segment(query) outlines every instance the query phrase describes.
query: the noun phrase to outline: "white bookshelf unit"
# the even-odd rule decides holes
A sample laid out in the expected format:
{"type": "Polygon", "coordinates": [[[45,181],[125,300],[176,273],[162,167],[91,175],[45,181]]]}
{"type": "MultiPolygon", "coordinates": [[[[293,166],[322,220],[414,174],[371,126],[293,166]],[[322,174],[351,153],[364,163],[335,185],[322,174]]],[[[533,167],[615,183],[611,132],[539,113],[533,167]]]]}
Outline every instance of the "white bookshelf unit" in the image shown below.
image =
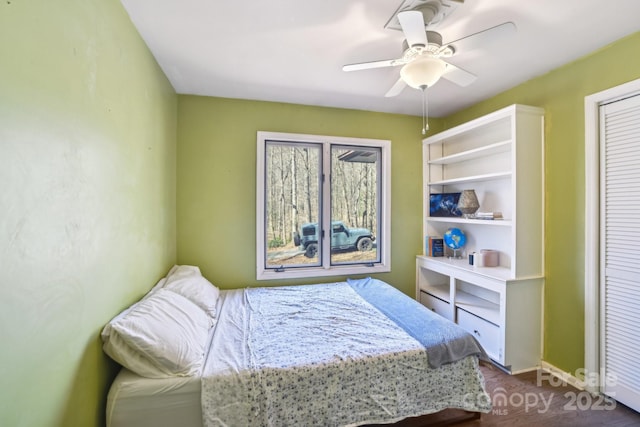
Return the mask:
{"type": "Polygon", "coordinates": [[[435,312],[457,323],[476,336],[494,362],[513,373],[536,368],[540,365],[542,346],[542,298],[544,275],[544,112],[541,108],[520,105],[513,105],[447,130],[423,140],[423,237],[442,237],[448,228],[457,227],[465,233],[467,240],[461,259],[451,259],[448,252],[442,257],[428,257],[425,249],[423,255],[418,255],[416,263],[416,299],[435,312]],[[482,212],[501,212],[504,219],[490,220],[430,216],[430,194],[460,192],[467,189],[475,190],[482,212]],[[469,264],[468,254],[482,249],[497,250],[500,264],[496,267],[477,267],[469,264]]]}

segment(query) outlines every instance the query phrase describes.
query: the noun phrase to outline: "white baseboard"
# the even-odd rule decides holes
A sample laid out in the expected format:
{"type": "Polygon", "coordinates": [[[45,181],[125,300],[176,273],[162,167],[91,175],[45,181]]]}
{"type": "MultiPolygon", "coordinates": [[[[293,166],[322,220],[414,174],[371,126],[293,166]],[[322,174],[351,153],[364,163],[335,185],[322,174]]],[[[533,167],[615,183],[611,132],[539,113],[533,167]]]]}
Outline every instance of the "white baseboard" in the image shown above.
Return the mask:
{"type": "Polygon", "coordinates": [[[571,374],[562,370],[547,362],[543,361],[541,363],[541,369],[545,372],[554,377],[558,382],[565,383],[574,387],[580,390],[585,390],[586,385],[583,381],[571,374]]]}

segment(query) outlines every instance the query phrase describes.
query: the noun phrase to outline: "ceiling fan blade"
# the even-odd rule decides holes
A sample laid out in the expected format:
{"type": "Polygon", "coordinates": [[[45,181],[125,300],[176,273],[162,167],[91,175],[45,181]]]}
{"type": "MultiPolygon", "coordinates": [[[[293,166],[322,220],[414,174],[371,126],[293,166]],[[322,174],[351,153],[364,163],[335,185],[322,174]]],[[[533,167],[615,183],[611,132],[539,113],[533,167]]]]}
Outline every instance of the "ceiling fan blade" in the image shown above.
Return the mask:
{"type": "Polygon", "coordinates": [[[402,78],[399,78],[396,82],[389,90],[385,95],[385,97],[393,97],[398,95],[405,89],[406,85],[406,84],[402,78]]]}
{"type": "Polygon", "coordinates": [[[446,63],[446,68],[444,73],[442,77],[460,86],[465,87],[473,83],[477,78],[477,76],[450,63],[446,63]]]}
{"type": "Polygon", "coordinates": [[[447,43],[442,46],[452,46],[456,52],[472,50],[497,41],[501,39],[510,37],[516,33],[517,29],[513,22],[505,22],[505,23],[483,30],[457,40],[447,43]]]}
{"type": "Polygon", "coordinates": [[[410,47],[418,46],[427,47],[427,39],[424,20],[422,12],[418,11],[405,11],[398,13],[397,17],[409,46],[410,47]]]}
{"type": "Polygon", "coordinates": [[[384,60],[368,62],[361,63],[347,64],[342,67],[343,71],[353,71],[369,69],[376,68],[388,67],[398,65],[398,60],[394,59],[392,60],[384,60]]]}

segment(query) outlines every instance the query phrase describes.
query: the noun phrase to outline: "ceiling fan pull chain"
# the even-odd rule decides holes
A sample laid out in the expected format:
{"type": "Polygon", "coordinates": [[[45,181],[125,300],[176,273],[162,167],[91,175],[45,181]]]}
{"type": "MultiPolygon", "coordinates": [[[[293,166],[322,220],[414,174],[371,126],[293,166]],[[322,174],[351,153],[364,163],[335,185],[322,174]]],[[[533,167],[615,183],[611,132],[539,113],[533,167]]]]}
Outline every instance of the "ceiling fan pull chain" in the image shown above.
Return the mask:
{"type": "Polygon", "coordinates": [[[423,124],[422,135],[426,135],[427,130],[429,130],[428,119],[428,103],[427,96],[426,92],[427,86],[422,86],[423,106],[423,124]]]}

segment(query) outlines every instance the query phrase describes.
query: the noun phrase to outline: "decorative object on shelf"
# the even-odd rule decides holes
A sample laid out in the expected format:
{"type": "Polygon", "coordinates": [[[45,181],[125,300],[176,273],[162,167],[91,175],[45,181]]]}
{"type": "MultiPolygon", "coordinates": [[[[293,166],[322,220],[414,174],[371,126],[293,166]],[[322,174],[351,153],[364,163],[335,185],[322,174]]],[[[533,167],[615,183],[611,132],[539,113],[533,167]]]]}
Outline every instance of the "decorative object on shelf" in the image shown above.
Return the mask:
{"type": "Polygon", "coordinates": [[[466,236],[464,232],[458,228],[453,227],[448,229],[445,233],[443,238],[445,243],[449,248],[453,250],[453,255],[449,258],[456,259],[460,258],[458,251],[464,247],[466,243],[466,236]]]}
{"type": "Polygon", "coordinates": [[[460,193],[459,200],[457,205],[457,209],[462,213],[465,218],[471,218],[479,208],[479,203],[475,191],[472,189],[468,190],[464,190],[460,193]]]}
{"type": "Polygon", "coordinates": [[[497,267],[499,264],[499,252],[495,250],[487,249],[480,249],[480,253],[484,267],[497,267]]]}
{"type": "Polygon", "coordinates": [[[480,252],[474,252],[469,255],[469,264],[475,267],[497,267],[499,264],[499,252],[495,250],[485,249],[481,249],[480,252]]]}
{"type": "Polygon", "coordinates": [[[432,217],[459,217],[463,215],[458,208],[458,203],[461,193],[430,193],[430,211],[429,215],[432,217]]]}
{"type": "Polygon", "coordinates": [[[444,243],[443,238],[436,237],[430,236],[426,236],[426,255],[432,257],[444,257],[444,243]]]}
{"type": "Polygon", "coordinates": [[[502,220],[503,216],[502,212],[476,212],[473,217],[474,219],[483,220],[502,220]]]}

